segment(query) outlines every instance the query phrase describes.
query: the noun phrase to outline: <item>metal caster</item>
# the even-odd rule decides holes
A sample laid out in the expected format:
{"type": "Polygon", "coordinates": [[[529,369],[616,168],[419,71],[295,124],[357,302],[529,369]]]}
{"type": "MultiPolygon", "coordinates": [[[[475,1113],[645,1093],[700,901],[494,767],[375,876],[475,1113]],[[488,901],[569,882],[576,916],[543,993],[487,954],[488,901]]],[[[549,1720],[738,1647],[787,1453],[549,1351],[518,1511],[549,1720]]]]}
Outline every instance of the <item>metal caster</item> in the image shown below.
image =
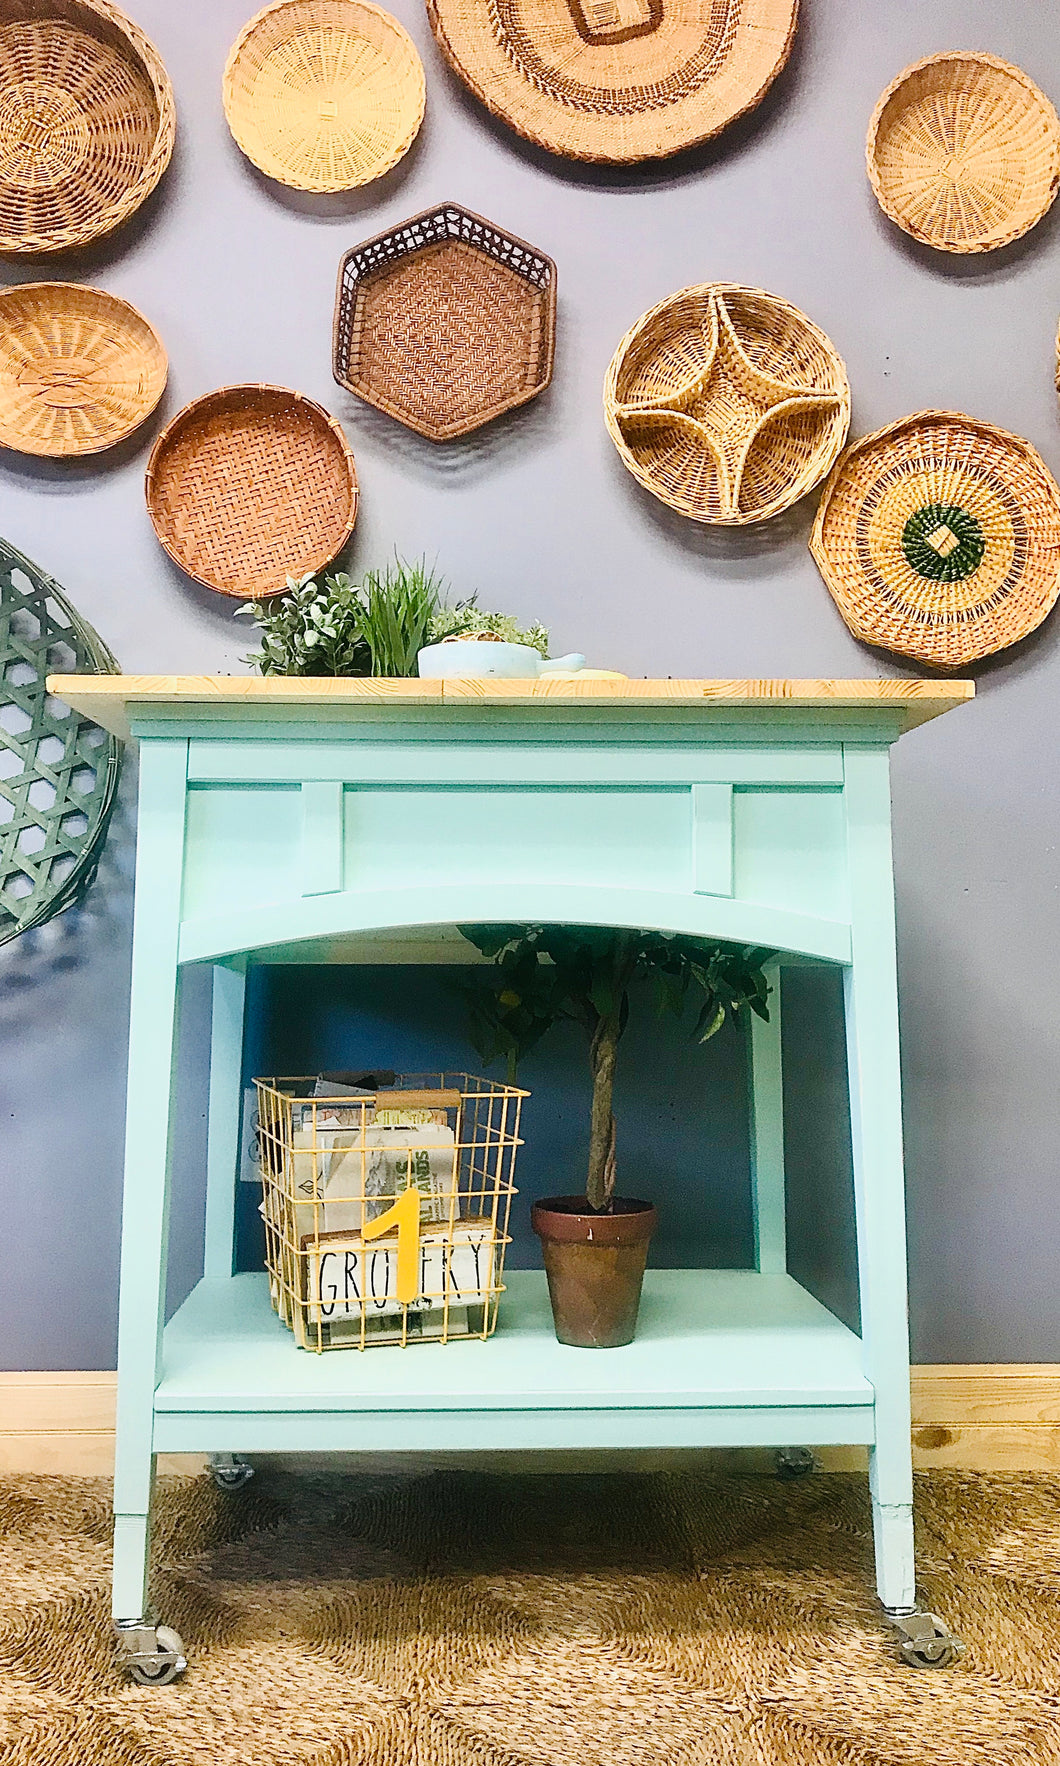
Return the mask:
{"type": "Polygon", "coordinates": [[[777,1477],[784,1481],[791,1481],[811,1474],[815,1469],[815,1462],[812,1449],[801,1446],[780,1448],[776,1451],[775,1466],[777,1477]]]}
{"type": "Polygon", "coordinates": [[[139,1685],[154,1686],[170,1684],[184,1672],[187,1666],[182,1640],[176,1631],[164,1626],[153,1626],[141,1620],[115,1622],[115,1628],[120,1654],[120,1665],[139,1685]]]}
{"type": "Polygon", "coordinates": [[[230,1492],[244,1487],[254,1475],[254,1467],[237,1455],[225,1454],[215,1454],[210,1457],[209,1472],[215,1484],[219,1489],[230,1492]]]}
{"type": "Polygon", "coordinates": [[[964,1653],[965,1645],[950,1633],[942,1621],[934,1614],[915,1611],[887,1610],[887,1616],[897,1635],[899,1658],[909,1665],[923,1669],[938,1669],[950,1666],[964,1653]]]}

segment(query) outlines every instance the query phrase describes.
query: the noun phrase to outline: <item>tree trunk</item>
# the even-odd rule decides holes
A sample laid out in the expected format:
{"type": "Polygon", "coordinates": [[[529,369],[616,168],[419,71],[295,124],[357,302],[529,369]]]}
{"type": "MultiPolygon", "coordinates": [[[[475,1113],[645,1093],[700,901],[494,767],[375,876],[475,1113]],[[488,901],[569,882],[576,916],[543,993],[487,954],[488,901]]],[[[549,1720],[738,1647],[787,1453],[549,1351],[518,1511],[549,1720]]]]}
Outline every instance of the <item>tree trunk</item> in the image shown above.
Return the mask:
{"type": "Polygon", "coordinates": [[[620,1032],[618,1018],[600,1018],[592,1039],[590,1057],[593,1086],[589,1155],[586,1194],[590,1208],[599,1213],[609,1208],[613,1197],[615,1180],[615,1121],[613,1111],[613,1087],[617,1048],[620,1032]]]}

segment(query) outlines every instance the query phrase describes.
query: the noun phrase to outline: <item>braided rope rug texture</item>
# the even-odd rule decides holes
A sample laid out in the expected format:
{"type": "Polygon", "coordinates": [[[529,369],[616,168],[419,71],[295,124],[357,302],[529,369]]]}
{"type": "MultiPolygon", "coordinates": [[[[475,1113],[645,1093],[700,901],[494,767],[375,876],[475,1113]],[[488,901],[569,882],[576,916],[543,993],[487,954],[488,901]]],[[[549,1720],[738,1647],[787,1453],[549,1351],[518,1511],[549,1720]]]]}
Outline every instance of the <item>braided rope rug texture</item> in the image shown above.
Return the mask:
{"type": "Polygon", "coordinates": [[[204,1478],[161,1481],[153,1600],[192,1648],[187,1677],[169,1687],[142,1690],[116,1676],[108,1628],[109,1488],[102,1480],[10,1476],[0,1480],[0,1766],[431,1766],[944,1766],[1058,1766],[1060,1753],[1060,1479],[933,1474],[918,1479],[917,1507],[922,1593],[969,1644],[958,1666],[936,1674],[898,1664],[881,1628],[871,1593],[871,1532],[863,1479],[834,1473],[793,1484],[699,1473],[515,1475],[457,1472],[390,1478],[262,1471],[244,1491],[222,1495],[204,1478]]]}

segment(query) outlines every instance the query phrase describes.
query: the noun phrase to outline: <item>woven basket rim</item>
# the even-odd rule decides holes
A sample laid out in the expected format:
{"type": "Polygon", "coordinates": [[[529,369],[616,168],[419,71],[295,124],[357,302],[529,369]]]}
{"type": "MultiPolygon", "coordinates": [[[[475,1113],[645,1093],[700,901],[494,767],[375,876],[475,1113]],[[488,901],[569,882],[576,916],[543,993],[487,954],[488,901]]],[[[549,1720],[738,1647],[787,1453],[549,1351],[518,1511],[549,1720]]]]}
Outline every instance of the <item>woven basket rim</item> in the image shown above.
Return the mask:
{"type": "Polygon", "coordinates": [[[626,469],[652,495],[702,525],[730,527],[756,525],[774,518],[810,493],[832,469],[844,446],[851,415],[851,391],[845,362],[829,336],[801,309],[781,296],[753,285],[718,281],[688,285],[656,303],[629,328],[614,351],[604,380],[604,412],[606,428],[626,469]],[[762,300],[812,333],[836,366],[842,381],[835,392],[840,422],[835,438],[824,451],[824,462],[813,481],[791,495],[785,494],[764,512],[737,513],[724,517],[694,515],[663,495],[637,461],[619,425],[616,407],[623,402],[617,398],[617,381],[628,352],[654,320],[685,299],[724,298],[736,295],[762,300]]]}
{"type": "Polygon", "coordinates": [[[142,426],[156,409],[164,393],[168,379],[168,355],[159,333],[134,304],[95,285],[55,281],[18,283],[0,290],[0,327],[5,323],[5,308],[17,306],[20,298],[30,294],[43,296],[67,293],[91,297],[107,310],[120,313],[131,321],[133,328],[141,328],[149,334],[159,354],[161,370],[160,383],[149,404],[145,404],[126,426],[99,444],[74,450],[34,447],[8,438],[5,425],[0,419],[0,446],[36,457],[59,458],[85,457],[104,452],[126,440],[142,426]]]}
{"type": "Polygon", "coordinates": [[[901,70],[880,95],[871,117],[866,138],[866,164],[869,181],[881,210],[907,235],[932,248],[963,256],[999,249],[1023,236],[1039,223],[1052,205],[1060,188],[1060,116],[1049,97],[1026,72],[1015,64],[983,51],[951,50],[924,57],[901,70]],[[927,69],[950,63],[982,66],[1015,81],[1031,95],[1051,129],[1054,144],[1052,184],[1036,212],[996,237],[992,236],[983,241],[942,239],[913,226],[889,203],[882,186],[878,162],[879,132],[884,115],[892,101],[912,78],[927,69]]]}
{"type": "MultiPolygon", "coordinates": [[[[337,557],[353,533],[359,508],[360,492],[353,451],[338,420],[317,401],[294,389],[274,383],[229,383],[190,401],[178,410],[157,437],[151,451],[145,473],[144,490],[148,515],[160,544],[184,574],[215,592],[243,599],[249,598],[242,592],[223,588],[190,570],[157,522],[154,501],[156,481],[165,452],[182,430],[199,415],[235,396],[268,395],[287,400],[322,420],[340,446],[350,492],[350,508],[341,537],[335,545],[331,558],[337,557]]],[[[285,592],[283,586],[271,591],[265,591],[260,598],[285,592]]]]}
{"type": "MultiPolygon", "coordinates": [[[[1023,457],[1040,482],[1042,490],[1055,509],[1060,534],[1060,486],[1038,449],[1026,438],[993,423],[961,411],[939,408],[924,408],[882,426],[849,444],[843,451],[825,482],[807,546],[843,618],[847,622],[832,585],[832,562],[824,544],[824,532],[834,498],[843,477],[858,456],[901,435],[903,431],[945,425],[958,426],[981,435],[1023,457]]],[[[882,637],[877,640],[853,633],[860,640],[947,675],[972,666],[983,658],[959,658],[951,664],[916,656],[912,651],[894,650],[882,637]]],[[[1060,593],[1060,542],[1058,538],[1056,588],[1051,607],[1060,593]]],[[[1015,644],[1038,627],[1034,626],[1009,640],[1015,644]]],[[[995,654],[1008,646],[1002,644],[986,654],[995,654]]]]}
{"type": "Polygon", "coordinates": [[[370,14],[382,20],[399,42],[403,41],[411,53],[414,68],[418,71],[416,108],[409,124],[395,139],[388,154],[371,173],[354,184],[316,181],[307,182],[294,177],[280,177],[274,166],[266,165],[248,142],[234,103],[234,82],[241,55],[251,39],[267,18],[285,10],[301,10],[313,0],[269,0],[242,28],[229,50],[222,76],[222,102],[228,127],[241,152],[267,177],[288,187],[323,194],[361,187],[386,175],[408,152],[422,125],[426,104],[426,74],[417,46],[400,20],[373,0],[332,0],[353,13],[370,14]]]}
{"type": "MultiPolygon", "coordinates": [[[[470,420],[458,418],[438,430],[421,427],[413,431],[437,442],[455,441],[538,396],[550,385],[554,369],[558,265],[549,254],[510,230],[456,202],[442,200],[344,251],[339,263],[332,325],[332,369],[334,379],[344,390],[409,427],[406,414],[340,372],[341,334],[346,266],[360,254],[387,243],[414,226],[450,215],[469,221],[524,251],[548,269],[544,285],[534,284],[518,265],[503,263],[509,274],[528,283],[545,301],[545,322],[536,383],[517,399],[508,398],[470,420]]],[[[503,262],[476,240],[453,235],[449,244],[464,244],[496,264],[503,262]]],[[[400,255],[408,260],[446,241],[427,241],[400,255]]],[[[375,267],[357,283],[352,299],[353,306],[377,272],[375,267]]],[[[378,266],[378,273],[393,267],[392,263],[378,266]]]]}
{"type": "MultiPolygon", "coordinates": [[[[78,249],[112,232],[134,213],[157,186],[172,157],[176,127],[176,108],[173,87],[159,51],[139,25],[110,0],[69,0],[78,11],[98,17],[111,26],[127,43],[150,82],[158,110],[158,124],[151,152],[138,178],[91,220],[78,226],[16,235],[0,233],[0,253],[7,255],[43,255],[78,249]]],[[[53,16],[48,0],[35,0],[41,14],[28,23],[47,24],[53,16]]],[[[61,14],[58,21],[69,26],[71,21],[61,14]]],[[[0,28],[4,23],[3,8],[0,4],[0,28]]]]}
{"type": "MultiPolygon", "coordinates": [[[[624,153],[596,151],[590,148],[576,149],[568,145],[557,145],[547,129],[536,128],[512,116],[495,95],[495,81],[486,87],[457,55],[450,41],[441,12],[445,0],[426,0],[427,15],[437,44],[447,64],[486,109],[522,138],[550,153],[582,163],[608,165],[635,164],[668,159],[714,140],[726,129],[756,108],[790,61],[798,25],[801,0],[785,0],[791,12],[786,35],[776,60],[758,88],[720,121],[707,128],[693,126],[685,138],[675,145],[645,146],[624,153]]],[[[515,74],[510,89],[525,96],[533,90],[531,83],[515,74]]],[[[542,96],[539,113],[547,117],[556,111],[553,103],[542,96]]]]}

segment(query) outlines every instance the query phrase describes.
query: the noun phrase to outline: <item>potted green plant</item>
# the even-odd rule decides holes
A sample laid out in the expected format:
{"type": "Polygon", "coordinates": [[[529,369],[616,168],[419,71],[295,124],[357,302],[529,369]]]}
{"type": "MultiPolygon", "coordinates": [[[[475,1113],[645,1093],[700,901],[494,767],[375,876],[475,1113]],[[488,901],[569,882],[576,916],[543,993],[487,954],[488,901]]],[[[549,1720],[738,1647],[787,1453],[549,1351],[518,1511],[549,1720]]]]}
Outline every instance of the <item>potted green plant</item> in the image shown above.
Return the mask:
{"type": "Polygon", "coordinates": [[[652,985],[659,1010],[682,1014],[693,1000],[699,1007],[692,1035],[702,1044],[715,1035],[729,1016],[737,1020],[748,1010],[768,1019],[768,985],[762,966],[769,953],[678,934],[608,928],[545,925],[461,926],[464,935],[492,964],[458,985],[469,1006],[471,1039],[485,1064],[503,1056],[513,1080],[520,1060],[559,1021],[579,1023],[588,1037],[592,1091],[585,1195],[555,1196],[533,1204],[532,1225],[541,1240],[557,1337],[563,1343],[588,1347],[617,1347],[633,1339],[649,1242],[658,1220],[652,1203],[615,1195],[616,1137],[613,1096],[617,1051],[630,1017],[631,995],[639,981],[652,985]]]}
{"type": "Polygon", "coordinates": [[[359,583],[343,572],[326,575],[321,582],[310,575],[299,580],[289,579],[285,593],[265,603],[251,601],[237,611],[254,617],[262,633],[261,649],[245,659],[265,675],[416,676],[418,651],[428,642],[431,623],[442,604],[443,582],[423,560],[411,564],[397,557],[383,569],[367,571],[359,583]]]}

